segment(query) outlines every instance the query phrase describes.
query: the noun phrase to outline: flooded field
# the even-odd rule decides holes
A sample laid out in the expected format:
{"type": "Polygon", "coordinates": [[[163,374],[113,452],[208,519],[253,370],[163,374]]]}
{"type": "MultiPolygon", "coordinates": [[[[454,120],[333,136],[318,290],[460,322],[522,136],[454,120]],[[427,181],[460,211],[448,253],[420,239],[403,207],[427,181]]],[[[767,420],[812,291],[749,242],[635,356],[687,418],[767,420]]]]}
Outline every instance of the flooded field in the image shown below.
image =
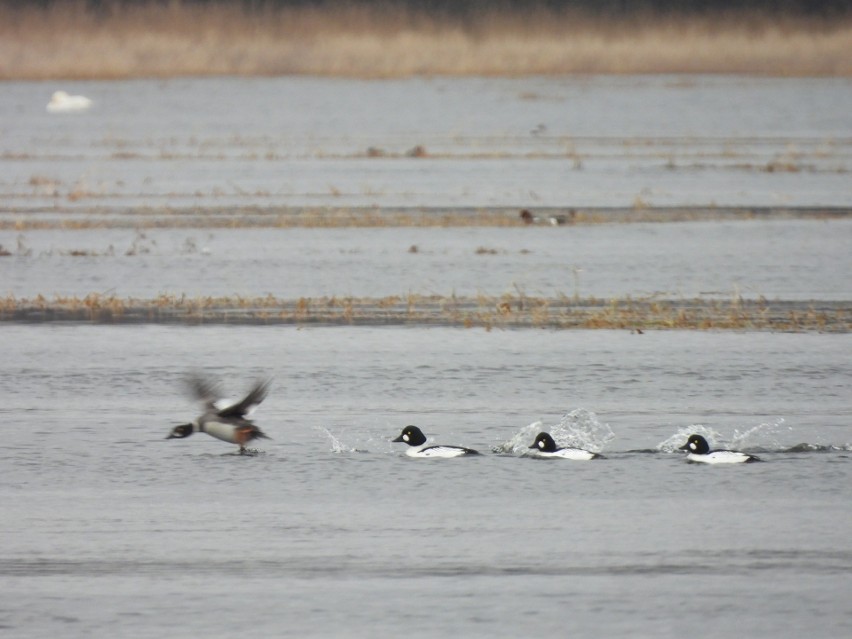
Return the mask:
{"type": "MultiPolygon", "coordinates": [[[[796,316],[826,311],[808,304],[815,300],[841,303],[840,327],[848,326],[848,288],[841,274],[849,270],[852,128],[845,106],[852,97],[850,80],[650,76],[503,79],[445,78],[380,81],[303,78],[247,79],[226,78],[74,83],[65,88],[92,98],[94,106],[80,114],[48,114],[43,105],[54,86],[39,82],[7,82],[0,106],[3,125],[0,141],[0,250],[3,254],[5,309],[26,312],[11,317],[34,320],[47,301],[58,311],[67,306],[177,306],[171,300],[225,299],[225,307],[256,307],[256,298],[274,298],[260,319],[280,317],[288,303],[316,308],[328,299],[362,298],[368,319],[390,298],[432,297],[477,310],[449,321],[461,325],[562,325],[559,319],[505,316],[542,305],[524,305],[524,298],[542,298],[552,309],[580,299],[593,306],[601,300],[766,300],[794,303],[780,311],[785,322],[761,323],[757,314],[731,326],[796,329],[796,316]],[[525,228],[518,213],[528,208],[543,228],[525,228]],[[550,229],[551,217],[567,223],[550,229]]],[[[722,327],[719,311],[684,322],[677,309],[650,322],[649,326],[722,327]]],[[[599,323],[612,328],[636,325],[631,320],[599,323]]],[[[825,328],[824,314],[807,329],[825,328]]],[[[595,318],[572,325],[595,327],[595,318]]]]}
{"type": "Polygon", "coordinates": [[[491,327],[524,326],[578,328],[718,328],[845,331],[852,328],[852,310],[846,273],[852,271],[852,219],[781,220],[528,227],[456,227],[209,229],[112,229],[0,231],[0,243],[10,249],[0,263],[4,271],[0,318],[28,321],[65,320],[120,322],[211,322],[447,325],[491,327]]]}
{"type": "Polygon", "coordinates": [[[141,80],[118,82],[6,82],[0,104],[0,193],[5,213],[63,212],[72,220],[87,211],[114,212],[140,209],[212,209],[254,207],[593,207],[849,207],[852,163],[852,125],[846,107],[852,100],[852,79],[783,79],[706,76],[590,77],[467,79],[438,78],[389,81],[302,78],[141,80]],[[93,98],[93,108],[83,113],[56,115],[43,108],[57,87],[93,98]]]}
{"type": "Polygon", "coordinates": [[[841,637],[852,633],[850,513],[852,266],[852,83],[848,80],[653,76],[377,81],[283,78],[64,83],[63,88],[95,100],[83,114],[50,114],[44,109],[56,83],[7,82],[0,98],[0,412],[8,435],[0,466],[0,626],[16,637],[375,637],[653,636],[841,637]],[[247,456],[205,434],[166,442],[166,434],[201,411],[184,387],[190,370],[212,375],[234,398],[258,378],[272,378],[272,391],[254,417],[271,438],[247,456]],[[392,440],[406,424],[419,424],[433,442],[471,446],[483,455],[459,460],[410,460],[392,440]],[[690,433],[760,456],[762,463],[714,467],[688,463],[678,450],[690,433]],[[538,430],[606,455],[595,462],[535,461],[525,453],[538,430]]]}

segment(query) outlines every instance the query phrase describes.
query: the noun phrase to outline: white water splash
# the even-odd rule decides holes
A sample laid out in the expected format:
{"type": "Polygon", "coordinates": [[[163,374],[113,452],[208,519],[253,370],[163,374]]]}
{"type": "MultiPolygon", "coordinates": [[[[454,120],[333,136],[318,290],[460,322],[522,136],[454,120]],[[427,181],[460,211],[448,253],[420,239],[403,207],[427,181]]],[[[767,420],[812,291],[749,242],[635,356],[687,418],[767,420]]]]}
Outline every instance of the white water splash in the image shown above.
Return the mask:
{"type": "Polygon", "coordinates": [[[546,429],[542,421],[536,421],[522,428],[509,440],[493,447],[492,449],[494,453],[517,454],[523,454],[528,452],[528,448],[534,440],[536,435],[546,429]]]}
{"type": "Polygon", "coordinates": [[[614,439],[615,435],[608,424],[600,422],[596,414],[585,409],[580,408],[565,413],[557,424],[548,426],[541,421],[534,422],[522,428],[509,440],[493,448],[494,452],[512,454],[527,454],[530,446],[538,433],[545,431],[550,433],[559,447],[574,447],[581,448],[595,452],[601,452],[607,443],[614,439]]]}
{"type": "Polygon", "coordinates": [[[784,418],[779,418],[772,422],[765,422],[749,428],[742,432],[735,429],[730,441],[712,427],[696,424],[679,428],[677,432],[656,446],[660,452],[676,452],[686,441],[690,435],[695,434],[701,435],[708,441],[711,449],[756,450],[780,450],[786,448],[780,441],[779,436],[782,431],[787,432],[792,431],[791,427],[783,428],[784,418]]]}
{"type": "Polygon", "coordinates": [[[609,425],[600,421],[595,413],[582,408],[578,408],[565,414],[557,425],[551,429],[551,433],[558,446],[582,448],[594,452],[601,452],[606,445],[616,437],[609,425]]]}
{"type": "Polygon", "coordinates": [[[324,435],[329,439],[331,446],[331,451],[334,453],[346,453],[359,452],[357,448],[349,446],[341,441],[336,435],[326,428],[321,426],[314,426],[314,429],[324,435]]]}
{"type": "Polygon", "coordinates": [[[778,450],[786,447],[781,444],[779,437],[781,432],[792,432],[792,427],[782,428],[785,420],[781,417],[772,422],[766,422],[747,429],[743,433],[735,429],[732,441],[732,447],[737,449],[742,448],[759,448],[771,450],[778,450]]]}
{"type": "Polygon", "coordinates": [[[720,433],[709,427],[698,424],[691,425],[679,428],[677,432],[656,446],[657,451],[669,453],[678,451],[678,449],[685,444],[690,435],[695,434],[703,436],[708,442],[711,448],[718,448],[717,443],[723,440],[720,433]]]}

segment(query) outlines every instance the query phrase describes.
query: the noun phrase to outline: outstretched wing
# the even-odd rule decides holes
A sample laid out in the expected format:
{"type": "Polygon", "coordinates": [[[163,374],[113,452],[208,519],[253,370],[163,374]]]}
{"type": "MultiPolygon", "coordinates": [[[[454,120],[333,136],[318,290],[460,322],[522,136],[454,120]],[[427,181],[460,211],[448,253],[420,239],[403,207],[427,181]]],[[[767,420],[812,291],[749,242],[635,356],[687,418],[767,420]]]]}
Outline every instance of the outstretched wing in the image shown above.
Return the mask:
{"type": "Polygon", "coordinates": [[[219,383],[198,373],[192,373],[187,377],[186,384],[193,397],[204,404],[208,409],[215,409],[215,403],[221,396],[220,387],[219,383]]]}
{"type": "Polygon", "coordinates": [[[259,380],[246,396],[239,402],[221,409],[216,413],[222,417],[237,417],[244,418],[253,408],[261,403],[267,395],[271,380],[259,380]]]}

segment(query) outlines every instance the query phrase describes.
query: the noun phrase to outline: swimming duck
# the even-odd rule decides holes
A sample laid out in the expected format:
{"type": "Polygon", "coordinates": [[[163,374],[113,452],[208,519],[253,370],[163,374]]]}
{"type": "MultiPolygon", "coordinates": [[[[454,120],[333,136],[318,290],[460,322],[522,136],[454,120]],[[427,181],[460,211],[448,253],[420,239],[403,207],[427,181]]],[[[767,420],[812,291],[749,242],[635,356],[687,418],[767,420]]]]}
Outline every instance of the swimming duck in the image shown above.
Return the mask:
{"type": "MultiPolygon", "coordinates": [[[[526,225],[545,223],[554,226],[558,226],[565,225],[570,220],[566,215],[552,215],[543,218],[532,214],[527,208],[520,211],[519,216],[526,225]]],[[[571,213],[571,218],[573,221],[574,215],[573,210],[571,213]]]]}
{"type": "Polygon", "coordinates": [[[709,444],[703,436],[695,434],[691,434],[684,445],[678,449],[688,451],[687,461],[712,464],[727,463],[744,463],[761,461],[758,457],[748,454],[736,451],[724,450],[719,450],[711,451],[709,444]]]}
{"type": "Polygon", "coordinates": [[[551,435],[546,432],[541,432],[536,437],[534,443],[528,448],[537,450],[535,456],[541,458],[560,458],[581,461],[605,458],[601,455],[584,449],[568,447],[559,448],[551,435]]]}
{"type": "Polygon", "coordinates": [[[417,457],[451,458],[466,455],[479,455],[478,451],[464,447],[441,445],[426,446],[427,440],[422,431],[417,426],[411,425],[407,425],[403,430],[401,434],[396,438],[391,441],[396,442],[403,442],[408,444],[406,451],[406,456],[417,457]]]}

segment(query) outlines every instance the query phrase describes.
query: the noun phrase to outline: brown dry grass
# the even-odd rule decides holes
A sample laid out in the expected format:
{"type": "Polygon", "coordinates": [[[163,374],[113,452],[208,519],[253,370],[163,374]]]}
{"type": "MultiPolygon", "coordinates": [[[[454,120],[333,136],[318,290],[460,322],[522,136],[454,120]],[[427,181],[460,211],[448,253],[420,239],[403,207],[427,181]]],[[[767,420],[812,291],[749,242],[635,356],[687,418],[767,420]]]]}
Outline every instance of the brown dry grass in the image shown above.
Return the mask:
{"type": "Polygon", "coordinates": [[[31,7],[0,9],[0,79],[171,77],[183,75],[262,75],[305,74],[360,77],[400,77],[414,75],[503,75],[597,73],[730,73],[843,76],[852,75],[852,19],[819,21],[748,14],[686,17],[604,18],[568,12],[527,11],[522,14],[495,10],[463,23],[399,8],[339,7],[267,8],[248,13],[235,4],[194,5],[171,2],[166,4],[116,5],[97,15],[80,2],[56,3],[47,11],[31,7]]]}
{"type": "MultiPolygon", "coordinates": [[[[202,229],[281,228],[476,227],[528,227],[518,215],[518,208],[438,208],[310,207],[306,208],[279,206],[272,207],[186,208],[89,208],[78,210],[55,208],[56,217],[30,216],[30,209],[16,210],[8,205],[0,216],[0,231],[112,229],[202,229]]],[[[844,207],[666,207],[652,208],[635,206],[630,208],[542,208],[535,211],[542,215],[570,215],[568,226],[579,225],[688,222],[729,220],[816,219],[820,220],[847,219],[852,215],[852,208],[844,207]]],[[[544,232],[560,227],[531,225],[530,232],[539,229],[544,232]]],[[[415,253],[418,249],[413,245],[408,251],[415,253]]]]}
{"type": "Polygon", "coordinates": [[[669,300],[625,298],[605,300],[567,297],[547,298],[514,295],[465,297],[409,294],[382,298],[326,297],[289,300],[273,297],[195,297],[162,295],[152,299],[124,298],[93,293],[84,297],[56,297],[49,299],[41,295],[28,299],[11,296],[0,298],[0,321],[33,322],[157,323],[216,324],[455,326],[469,328],[621,329],[640,333],[646,330],[671,330],[807,331],[847,333],[852,329],[852,307],[846,302],[800,302],[732,299],[728,300],[669,300]]]}

